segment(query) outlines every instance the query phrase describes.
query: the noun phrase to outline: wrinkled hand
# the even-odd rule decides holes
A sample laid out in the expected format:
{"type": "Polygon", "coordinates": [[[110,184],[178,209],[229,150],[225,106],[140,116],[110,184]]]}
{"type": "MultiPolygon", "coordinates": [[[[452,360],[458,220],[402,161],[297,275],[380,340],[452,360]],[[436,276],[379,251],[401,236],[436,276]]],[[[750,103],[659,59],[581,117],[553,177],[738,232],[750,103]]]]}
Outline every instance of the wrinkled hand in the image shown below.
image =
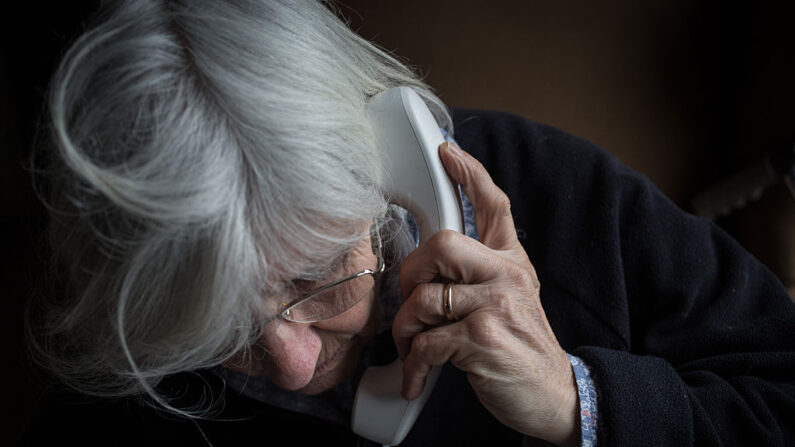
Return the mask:
{"type": "Polygon", "coordinates": [[[440,156],[447,171],[461,186],[474,205],[476,224],[481,242],[449,230],[437,233],[408,256],[401,266],[401,286],[404,302],[393,324],[393,336],[404,364],[403,398],[414,399],[420,395],[430,368],[448,361],[467,374],[469,382],[484,406],[502,423],[520,432],[560,445],[575,445],[579,440],[578,396],[572,370],[566,354],[555,338],[539,301],[539,282],[535,271],[517,237],[507,196],[495,185],[483,166],[475,159],[450,143],[440,145],[440,156]],[[443,310],[443,284],[431,282],[441,276],[457,282],[452,288],[452,308],[457,320],[449,325],[443,310]]]}

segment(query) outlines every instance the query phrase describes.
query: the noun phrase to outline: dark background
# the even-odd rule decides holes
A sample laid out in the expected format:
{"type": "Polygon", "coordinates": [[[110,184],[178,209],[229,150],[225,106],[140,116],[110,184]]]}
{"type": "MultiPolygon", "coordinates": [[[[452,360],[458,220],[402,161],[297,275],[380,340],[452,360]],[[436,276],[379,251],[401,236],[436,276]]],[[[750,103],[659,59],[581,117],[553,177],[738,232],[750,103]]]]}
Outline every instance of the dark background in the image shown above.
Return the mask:
{"type": "MultiPolygon", "coordinates": [[[[599,144],[656,183],[664,193],[685,209],[696,192],[756,160],[772,146],[794,139],[795,124],[795,28],[792,23],[795,5],[771,1],[738,3],[676,0],[668,1],[521,1],[483,2],[458,0],[382,2],[350,0],[338,5],[355,30],[414,65],[448,105],[504,110],[558,127],[599,144]]],[[[33,193],[30,169],[26,168],[42,119],[42,106],[48,80],[59,57],[97,5],[96,1],[39,3],[17,2],[15,12],[3,11],[3,48],[0,54],[0,218],[3,254],[0,288],[6,404],[9,413],[0,432],[0,445],[15,440],[41,404],[43,380],[34,378],[23,347],[23,315],[25,304],[46,279],[47,248],[42,238],[46,212],[33,193]]],[[[795,280],[795,202],[780,183],[756,202],[720,223],[793,287],[795,280]]]]}

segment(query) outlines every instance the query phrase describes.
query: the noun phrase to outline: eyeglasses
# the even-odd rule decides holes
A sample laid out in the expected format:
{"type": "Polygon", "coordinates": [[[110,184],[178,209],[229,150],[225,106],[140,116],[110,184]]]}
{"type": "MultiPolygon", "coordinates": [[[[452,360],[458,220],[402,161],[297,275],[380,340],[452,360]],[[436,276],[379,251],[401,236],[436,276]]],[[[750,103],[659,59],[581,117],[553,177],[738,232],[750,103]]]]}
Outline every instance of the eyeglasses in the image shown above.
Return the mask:
{"type": "Polygon", "coordinates": [[[367,296],[374,286],[377,276],[384,271],[383,248],[378,225],[375,221],[370,228],[370,238],[372,251],[376,256],[377,261],[375,269],[364,269],[340,279],[320,286],[304,294],[299,298],[288,303],[282,303],[280,313],[265,321],[268,322],[282,318],[289,321],[299,323],[312,323],[332,318],[346,311],[358,303],[367,296]]]}

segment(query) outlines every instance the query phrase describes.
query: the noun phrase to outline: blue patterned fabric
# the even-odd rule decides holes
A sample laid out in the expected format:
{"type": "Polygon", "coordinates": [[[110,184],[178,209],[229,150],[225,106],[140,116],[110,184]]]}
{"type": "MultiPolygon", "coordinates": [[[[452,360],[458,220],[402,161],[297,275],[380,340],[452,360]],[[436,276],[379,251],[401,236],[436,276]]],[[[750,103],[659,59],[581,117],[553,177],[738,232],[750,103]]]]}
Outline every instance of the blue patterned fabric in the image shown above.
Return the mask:
{"type": "Polygon", "coordinates": [[[570,354],[567,354],[575,375],[578,391],[580,407],[581,447],[595,447],[597,444],[598,403],[596,386],[591,376],[590,368],[579,358],[570,354]]]}

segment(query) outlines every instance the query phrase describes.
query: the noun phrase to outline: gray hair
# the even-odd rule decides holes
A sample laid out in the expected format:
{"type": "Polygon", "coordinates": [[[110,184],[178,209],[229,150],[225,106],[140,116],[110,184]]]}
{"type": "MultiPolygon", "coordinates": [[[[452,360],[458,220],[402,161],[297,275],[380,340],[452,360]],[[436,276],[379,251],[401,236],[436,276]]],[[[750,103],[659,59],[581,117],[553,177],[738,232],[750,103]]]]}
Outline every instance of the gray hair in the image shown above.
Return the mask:
{"type": "Polygon", "coordinates": [[[120,0],[105,3],[90,27],[69,49],[52,80],[49,102],[53,152],[47,171],[52,219],[51,241],[56,255],[67,269],[68,289],[41,302],[29,331],[34,358],[65,383],[83,393],[110,397],[147,393],[163,404],[153,387],[168,374],[218,365],[245,348],[258,336],[261,318],[274,308],[267,296],[280,292],[291,278],[322,273],[325,264],[364,237],[361,226],[352,223],[387,215],[387,202],[380,192],[383,170],[374,137],[363,110],[370,96],[397,85],[410,85],[422,96],[443,128],[452,132],[451,120],[443,104],[411,70],[376,46],[356,35],[338,18],[332,5],[309,0],[185,1],[120,0]]]}

